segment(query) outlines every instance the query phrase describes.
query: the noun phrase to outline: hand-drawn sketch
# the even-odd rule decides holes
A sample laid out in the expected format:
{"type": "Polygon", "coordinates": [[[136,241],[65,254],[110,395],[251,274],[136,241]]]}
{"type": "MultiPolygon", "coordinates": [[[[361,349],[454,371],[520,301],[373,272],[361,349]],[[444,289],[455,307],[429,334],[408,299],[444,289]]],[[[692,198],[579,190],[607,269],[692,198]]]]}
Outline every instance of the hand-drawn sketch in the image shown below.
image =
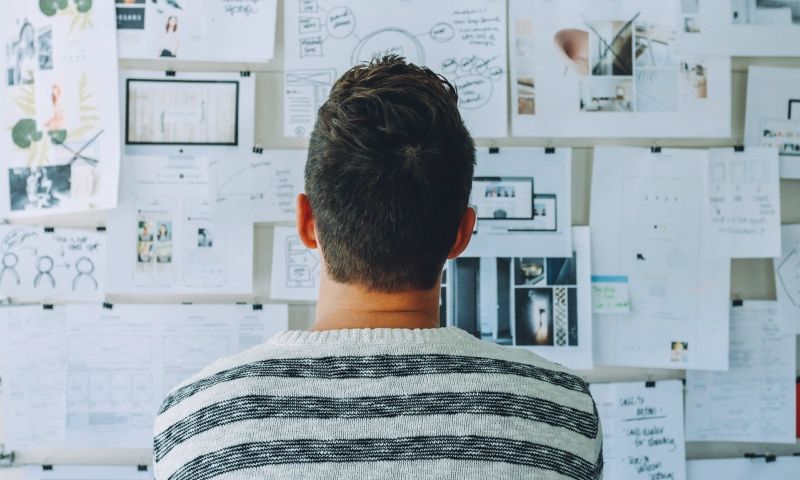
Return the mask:
{"type": "Polygon", "coordinates": [[[0,137],[0,152],[6,160],[0,176],[0,212],[14,218],[112,208],[116,205],[120,150],[116,43],[112,2],[68,1],[58,2],[19,2],[10,5],[3,18],[4,27],[0,29],[11,34],[0,40],[6,47],[6,78],[0,84],[0,109],[7,134],[0,137]]]}
{"type": "Polygon", "coordinates": [[[189,80],[142,78],[127,78],[126,83],[126,134],[125,141],[127,145],[158,145],[173,144],[196,145],[238,145],[240,80],[189,80]]]}
{"type": "Polygon", "coordinates": [[[296,196],[303,191],[305,161],[307,153],[303,150],[268,150],[258,154],[233,155],[216,158],[209,161],[209,181],[211,208],[211,218],[217,221],[232,222],[273,222],[294,220],[296,196]]]}
{"type": "Polygon", "coordinates": [[[782,230],[782,255],[774,259],[774,269],[777,298],[782,309],[783,329],[785,334],[792,335],[800,332],[800,225],[783,225],[782,230]]]}
{"type": "Polygon", "coordinates": [[[289,300],[316,300],[318,291],[321,269],[320,257],[317,250],[310,250],[302,244],[295,229],[290,227],[279,227],[274,230],[270,297],[274,299],[289,300]]]}
{"type": "Polygon", "coordinates": [[[730,61],[721,57],[705,57],[683,49],[678,39],[678,17],[680,0],[653,2],[641,0],[612,0],[554,3],[547,0],[510,0],[510,62],[513,81],[512,96],[512,132],[518,136],[573,137],[579,136],[600,137],[720,137],[730,135],[730,61]]]}
{"type": "Polygon", "coordinates": [[[209,199],[208,162],[204,157],[126,156],[121,189],[120,206],[109,214],[110,256],[116,260],[109,271],[109,293],[130,293],[141,292],[182,294],[215,293],[248,294],[252,292],[253,225],[248,223],[216,221],[212,217],[209,199]]]}
{"type": "Polygon", "coordinates": [[[105,265],[106,236],[103,232],[79,229],[48,229],[18,226],[0,226],[0,291],[16,300],[27,301],[45,301],[66,300],[95,301],[104,298],[104,274],[96,269],[95,265],[105,265]]]}
{"type": "Polygon", "coordinates": [[[459,89],[459,104],[467,125],[475,136],[506,136],[506,102],[492,102],[493,98],[506,98],[506,51],[505,47],[506,19],[504,2],[496,0],[470,0],[466,3],[449,1],[423,4],[420,0],[376,3],[365,0],[351,0],[338,4],[333,0],[293,0],[287,3],[285,13],[286,53],[284,131],[287,136],[307,136],[313,126],[317,109],[326,98],[333,81],[351,66],[390,54],[398,55],[415,64],[428,66],[446,77],[459,89]],[[413,12],[423,7],[433,21],[425,21],[413,12]]]}
{"type": "Polygon", "coordinates": [[[800,3],[795,0],[682,0],[683,42],[689,49],[711,55],[796,57],[800,54],[796,47],[800,39],[800,3]]]}
{"type": "Polygon", "coordinates": [[[165,0],[144,0],[138,3],[116,1],[117,27],[120,59],[163,59],[167,61],[182,60],[217,62],[241,62],[266,63],[273,58],[276,24],[277,0],[195,0],[191,1],[165,0]]]}

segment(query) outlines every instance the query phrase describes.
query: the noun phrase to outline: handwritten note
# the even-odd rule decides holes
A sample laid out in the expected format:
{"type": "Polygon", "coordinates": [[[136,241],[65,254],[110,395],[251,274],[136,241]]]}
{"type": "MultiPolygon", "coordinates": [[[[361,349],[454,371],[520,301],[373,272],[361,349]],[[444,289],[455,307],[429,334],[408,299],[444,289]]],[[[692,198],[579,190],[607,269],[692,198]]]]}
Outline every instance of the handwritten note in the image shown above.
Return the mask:
{"type": "Polygon", "coordinates": [[[592,276],[592,292],[593,314],[626,314],[630,312],[630,300],[628,280],[628,276],[592,276]]]}
{"type": "Polygon", "coordinates": [[[708,215],[708,243],[714,246],[712,253],[715,257],[728,258],[760,258],[777,256],[780,251],[780,222],[779,159],[777,149],[749,147],[745,151],[737,152],[732,149],[713,149],[709,152],[708,215]]]}
{"type": "Polygon", "coordinates": [[[795,336],[781,334],[778,302],[771,301],[748,301],[742,306],[731,308],[730,359],[728,372],[686,371],[686,438],[691,441],[735,441],[744,442],[795,443],[795,336]]]}
{"type": "Polygon", "coordinates": [[[603,430],[605,466],[604,477],[619,480],[685,480],[686,474],[683,418],[683,406],[682,385],[679,380],[659,382],[649,388],[643,382],[631,383],[595,384],[589,386],[596,402],[603,430]]]}

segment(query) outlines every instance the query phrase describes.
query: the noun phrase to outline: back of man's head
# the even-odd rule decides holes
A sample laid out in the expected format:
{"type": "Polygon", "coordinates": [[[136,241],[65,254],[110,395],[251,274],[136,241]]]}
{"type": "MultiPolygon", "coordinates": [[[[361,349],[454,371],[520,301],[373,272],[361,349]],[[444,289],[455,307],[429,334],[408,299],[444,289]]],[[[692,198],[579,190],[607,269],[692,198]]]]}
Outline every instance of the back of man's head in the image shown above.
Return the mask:
{"type": "Polygon", "coordinates": [[[474,143],[460,116],[456,89],[445,79],[428,69],[409,64],[398,56],[388,56],[370,63],[352,68],[335,83],[328,99],[320,109],[310,141],[305,186],[313,214],[317,237],[330,278],[336,282],[361,286],[371,291],[392,292],[431,289],[435,287],[468,205],[475,159],[474,143]]]}

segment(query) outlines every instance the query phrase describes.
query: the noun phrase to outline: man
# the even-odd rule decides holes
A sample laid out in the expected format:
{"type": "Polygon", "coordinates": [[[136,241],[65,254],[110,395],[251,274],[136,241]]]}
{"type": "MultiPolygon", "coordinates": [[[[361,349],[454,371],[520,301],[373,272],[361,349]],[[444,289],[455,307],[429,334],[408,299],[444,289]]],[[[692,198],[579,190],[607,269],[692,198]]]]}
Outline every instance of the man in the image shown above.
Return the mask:
{"type": "Polygon", "coordinates": [[[468,206],[475,156],[474,144],[457,110],[457,92],[444,78],[392,55],[371,64],[354,67],[333,85],[329,100],[321,107],[310,141],[304,194],[297,201],[297,225],[300,238],[308,248],[319,248],[324,265],[315,322],[311,331],[288,331],[247,352],[218,361],[174,390],[163,403],[155,428],[155,471],[159,480],[268,479],[596,479],[602,474],[601,433],[596,410],[585,383],[570,371],[523,350],[485,343],[456,328],[438,328],[439,290],[444,262],[464,252],[473,231],[475,212],[468,206]]]}

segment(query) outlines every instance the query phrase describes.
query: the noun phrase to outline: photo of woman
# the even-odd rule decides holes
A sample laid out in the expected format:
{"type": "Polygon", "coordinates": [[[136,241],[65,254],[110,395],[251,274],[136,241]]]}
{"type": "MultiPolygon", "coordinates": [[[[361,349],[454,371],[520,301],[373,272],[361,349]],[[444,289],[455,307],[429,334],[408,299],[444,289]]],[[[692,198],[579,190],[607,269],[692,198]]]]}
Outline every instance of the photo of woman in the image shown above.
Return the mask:
{"type": "Polygon", "coordinates": [[[178,20],[176,16],[169,16],[165,28],[165,32],[162,49],[160,55],[162,57],[176,57],[178,49],[180,45],[180,40],[177,33],[178,27],[178,20]]]}

